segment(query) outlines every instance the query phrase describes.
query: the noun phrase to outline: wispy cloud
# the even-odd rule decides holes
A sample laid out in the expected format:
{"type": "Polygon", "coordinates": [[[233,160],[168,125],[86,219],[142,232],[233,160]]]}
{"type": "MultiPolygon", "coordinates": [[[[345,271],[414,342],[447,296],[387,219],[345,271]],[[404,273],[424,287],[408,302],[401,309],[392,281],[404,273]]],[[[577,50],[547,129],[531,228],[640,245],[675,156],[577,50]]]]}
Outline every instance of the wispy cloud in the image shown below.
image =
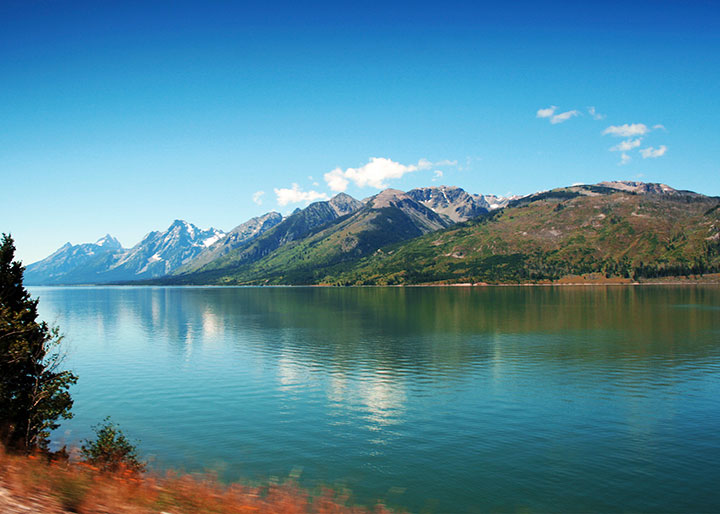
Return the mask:
{"type": "Polygon", "coordinates": [[[576,110],[571,110],[552,116],[550,119],[550,123],[553,124],[563,123],[573,117],[577,116],[581,113],[576,110]]]}
{"type": "Polygon", "coordinates": [[[662,156],[666,153],[667,149],[666,145],[661,145],[656,149],[652,147],[644,148],[639,151],[643,158],[643,159],[652,158],[657,158],[662,156]]]}
{"type": "Polygon", "coordinates": [[[426,159],[419,160],[417,164],[404,165],[387,158],[372,157],[368,163],[358,168],[348,168],[344,170],[338,167],[325,174],[324,178],[331,190],[338,192],[345,191],[351,182],[358,187],[373,187],[379,189],[387,188],[387,180],[400,178],[404,175],[411,172],[430,169],[435,165],[426,159]]]}
{"type": "Polygon", "coordinates": [[[603,135],[611,135],[617,137],[627,137],[641,136],[646,134],[651,131],[645,124],[639,123],[627,124],[616,126],[609,126],[603,131],[603,135]]]}
{"type": "Polygon", "coordinates": [[[302,191],[297,183],[293,183],[291,188],[275,188],[274,191],[276,195],[278,204],[284,206],[293,203],[309,203],[316,200],[323,200],[328,199],[328,195],[325,193],[321,193],[313,190],[309,191],[302,191]]]}
{"type": "MultiPolygon", "coordinates": [[[[631,161],[631,156],[627,153],[639,147],[642,143],[645,135],[655,130],[665,130],[665,126],[658,124],[654,125],[650,129],[646,124],[640,123],[631,123],[633,124],[613,125],[609,126],[603,131],[603,135],[628,138],[609,149],[611,151],[617,151],[622,152],[621,160],[618,165],[624,165],[631,161]]],[[[662,145],[657,148],[649,147],[638,150],[643,159],[660,157],[666,153],[667,149],[666,145],[662,145]]]]}
{"type": "Polygon", "coordinates": [[[252,201],[258,205],[262,205],[262,196],[266,193],[263,191],[256,191],[252,196],[252,201]]]}
{"type": "Polygon", "coordinates": [[[606,115],[598,113],[595,107],[594,106],[590,106],[589,108],[588,106],[588,114],[595,120],[600,120],[605,119],[606,115]]]}
{"type": "Polygon", "coordinates": [[[431,180],[434,182],[438,180],[443,177],[444,174],[442,170],[435,170],[434,173],[434,178],[431,180]]]}
{"type": "Polygon", "coordinates": [[[629,139],[625,140],[614,146],[609,149],[611,151],[617,151],[626,152],[631,150],[640,146],[643,138],[638,138],[636,139],[629,139]]]}
{"type": "Polygon", "coordinates": [[[564,122],[568,120],[573,117],[577,116],[581,113],[576,110],[572,110],[556,114],[557,106],[551,106],[547,108],[539,109],[536,113],[536,118],[548,118],[551,124],[556,124],[564,122]]]}
{"type": "Polygon", "coordinates": [[[551,118],[554,114],[554,113],[557,108],[557,106],[552,106],[543,109],[539,109],[536,114],[537,119],[538,118],[551,118]]]}

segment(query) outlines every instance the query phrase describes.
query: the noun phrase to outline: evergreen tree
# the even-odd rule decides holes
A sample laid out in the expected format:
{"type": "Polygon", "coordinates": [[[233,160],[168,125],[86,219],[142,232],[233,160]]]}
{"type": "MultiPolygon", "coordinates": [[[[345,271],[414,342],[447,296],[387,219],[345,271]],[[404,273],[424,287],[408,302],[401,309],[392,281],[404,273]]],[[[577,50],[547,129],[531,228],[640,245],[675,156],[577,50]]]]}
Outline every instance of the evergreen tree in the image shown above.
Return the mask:
{"type": "Polygon", "coordinates": [[[11,236],[3,234],[0,244],[0,440],[11,448],[29,450],[38,448],[46,449],[50,431],[58,427],[58,418],[70,418],[73,401],[68,391],[69,387],[78,380],[72,372],[59,370],[62,358],[59,346],[62,339],[58,329],[37,320],[37,300],[32,298],[23,285],[24,266],[14,259],[15,246],[11,236]]]}

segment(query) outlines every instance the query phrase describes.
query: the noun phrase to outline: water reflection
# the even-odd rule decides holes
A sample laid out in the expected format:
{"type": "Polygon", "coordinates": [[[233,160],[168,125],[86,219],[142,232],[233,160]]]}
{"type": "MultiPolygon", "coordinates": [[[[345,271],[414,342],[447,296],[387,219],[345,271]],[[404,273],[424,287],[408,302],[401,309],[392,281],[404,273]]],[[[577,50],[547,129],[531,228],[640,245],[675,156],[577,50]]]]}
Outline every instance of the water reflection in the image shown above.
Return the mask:
{"type": "MultiPolygon", "coordinates": [[[[33,288],[36,295],[49,301],[61,294],[63,302],[54,306],[53,313],[58,317],[92,325],[102,335],[118,332],[121,325],[139,325],[146,334],[159,335],[182,351],[185,344],[210,344],[230,331],[237,335],[254,330],[274,330],[282,334],[278,341],[253,340],[276,353],[273,344],[300,351],[299,356],[334,362],[341,370],[350,362],[375,362],[392,370],[401,369],[406,359],[435,367],[457,364],[467,360],[467,338],[480,335],[534,333],[582,333],[575,346],[557,345],[546,349],[553,357],[597,359],[596,349],[588,346],[595,333],[619,331],[624,334],[623,346],[628,354],[644,358],[655,353],[665,354],[679,343],[684,354],[697,331],[720,330],[720,321],[716,312],[720,297],[719,289],[698,287],[656,288],[607,287],[587,289],[583,288],[360,288],[347,289],[323,288],[86,288],[67,289],[33,288]],[[283,329],[287,329],[289,337],[282,337],[283,329]],[[313,345],[304,344],[312,336],[313,345]],[[306,337],[296,338],[299,331],[306,337]]],[[[699,345],[692,350],[702,351],[702,341],[694,341],[699,345]]]]}
{"type": "Polygon", "coordinates": [[[720,455],[720,440],[715,429],[720,420],[720,315],[720,287],[498,288],[34,288],[44,319],[57,320],[73,345],[68,361],[82,378],[74,392],[76,418],[63,426],[69,441],[88,436],[89,427],[108,413],[141,438],[144,453],[154,455],[158,464],[198,469],[221,462],[225,478],[283,476],[302,465],[303,480],[344,481],[363,498],[383,497],[389,489],[406,492],[392,500],[415,511],[433,505],[437,511],[516,510],[529,506],[534,510],[701,510],[718,499],[713,485],[720,477],[712,464],[720,455]]]}

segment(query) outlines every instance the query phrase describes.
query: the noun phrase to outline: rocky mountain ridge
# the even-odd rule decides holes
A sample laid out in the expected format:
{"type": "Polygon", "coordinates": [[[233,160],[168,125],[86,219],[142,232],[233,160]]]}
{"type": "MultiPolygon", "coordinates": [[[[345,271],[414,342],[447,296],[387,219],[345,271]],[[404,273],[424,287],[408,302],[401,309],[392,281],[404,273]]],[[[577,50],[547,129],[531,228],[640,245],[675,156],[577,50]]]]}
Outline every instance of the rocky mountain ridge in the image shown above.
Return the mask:
{"type": "MultiPolygon", "coordinates": [[[[446,186],[419,188],[405,192],[389,188],[361,202],[342,192],[327,201],[315,202],[284,218],[278,212],[270,212],[246,221],[227,233],[214,229],[202,230],[187,222],[176,220],[167,230],[151,232],[132,248],[126,250],[109,234],[94,243],[76,245],[66,244],[48,257],[27,267],[26,278],[28,284],[38,285],[122,282],[163,278],[168,283],[253,283],[257,280],[283,280],[276,277],[293,276],[289,283],[316,283],[324,276],[335,276],[340,268],[350,266],[350,262],[366,258],[388,245],[401,244],[429,233],[442,231],[504,210],[526,207],[539,201],[619,194],[697,202],[709,198],[695,193],[677,190],[667,185],[626,181],[606,181],[595,185],[573,186],[511,198],[471,194],[458,187],[446,186]]],[[[553,234],[552,227],[538,226],[535,232],[553,234]]],[[[553,216],[559,217],[565,204],[560,202],[553,216]]]]}
{"type": "Polygon", "coordinates": [[[27,266],[25,273],[25,282],[29,285],[48,285],[93,284],[153,278],[165,275],[193,258],[225,235],[222,231],[212,228],[203,230],[190,223],[176,219],[167,230],[150,232],[138,244],[128,249],[123,249],[118,240],[107,234],[96,243],[75,245],[68,243],[45,259],[27,266]]]}

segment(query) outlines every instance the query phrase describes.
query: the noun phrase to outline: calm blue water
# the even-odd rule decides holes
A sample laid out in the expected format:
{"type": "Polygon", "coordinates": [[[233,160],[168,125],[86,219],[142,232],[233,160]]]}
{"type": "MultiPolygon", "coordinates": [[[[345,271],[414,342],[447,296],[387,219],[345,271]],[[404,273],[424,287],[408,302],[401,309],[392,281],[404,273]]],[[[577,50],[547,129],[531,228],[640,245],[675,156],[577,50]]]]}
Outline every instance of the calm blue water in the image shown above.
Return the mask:
{"type": "Polygon", "coordinates": [[[224,479],[283,480],[292,475],[310,489],[324,483],[350,489],[356,502],[371,504],[377,499],[414,511],[445,512],[526,511],[636,511],[677,512],[720,511],[720,287],[569,288],[30,288],[40,299],[41,317],[59,325],[67,338],[67,365],[81,377],[73,392],[75,417],[55,432],[56,442],[75,443],[92,435],[90,427],[109,415],[131,436],[154,467],[217,471],[224,479]]]}

